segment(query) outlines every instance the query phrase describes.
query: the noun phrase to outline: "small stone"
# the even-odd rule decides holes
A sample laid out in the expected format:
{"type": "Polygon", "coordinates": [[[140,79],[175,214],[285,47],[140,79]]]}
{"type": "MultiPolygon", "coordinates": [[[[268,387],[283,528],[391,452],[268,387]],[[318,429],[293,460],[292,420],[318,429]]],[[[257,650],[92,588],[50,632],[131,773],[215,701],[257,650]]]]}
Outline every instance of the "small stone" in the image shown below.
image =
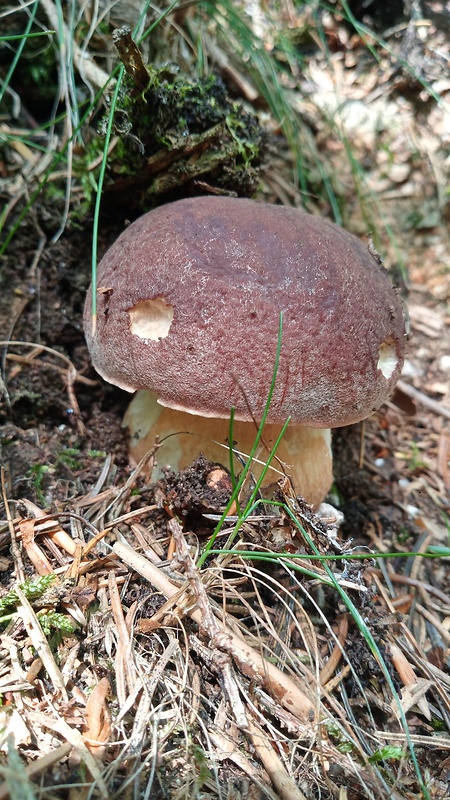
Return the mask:
{"type": "Polygon", "coordinates": [[[450,372],[450,355],[443,355],[439,360],[439,367],[442,371],[446,372],[450,372]]]}

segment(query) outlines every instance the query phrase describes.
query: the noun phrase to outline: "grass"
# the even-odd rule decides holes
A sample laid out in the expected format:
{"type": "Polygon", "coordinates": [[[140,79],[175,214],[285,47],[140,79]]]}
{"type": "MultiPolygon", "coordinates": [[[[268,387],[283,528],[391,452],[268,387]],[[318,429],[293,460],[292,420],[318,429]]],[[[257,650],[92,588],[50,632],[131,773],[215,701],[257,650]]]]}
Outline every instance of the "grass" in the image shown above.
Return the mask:
{"type": "MultiPolygon", "coordinates": [[[[193,55],[190,68],[201,72],[205,70],[210,39],[214,34],[225,53],[231,44],[234,61],[240,61],[269,109],[273,119],[280,126],[287,143],[292,163],[291,183],[299,193],[299,200],[306,208],[326,210],[340,223],[349,216],[342,211],[345,199],[327,160],[327,154],[318,145],[309,121],[300,113],[293,102],[295,90],[302,91],[299,81],[303,69],[307,70],[311,41],[319,44],[319,52],[332,73],[333,56],[322,21],[324,13],[340,15],[365,41],[375,64],[387,56],[406,70],[438,104],[443,100],[419,73],[382,39],[356,20],[345,2],[337,9],[326,4],[304,4],[299,11],[299,18],[302,22],[299,32],[278,33],[275,19],[267,18],[266,23],[269,37],[274,36],[274,43],[268,47],[255,33],[251,19],[239,5],[226,1],[200,3],[192,21],[187,20],[188,43],[193,55]],[[227,39],[220,34],[227,30],[227,39]]],[[[73,16],[63,20],[61,4],[48,2],[45,7],[55,27],[45,31],[35,30],[38,2],[30,5],[23,36],[2,37],[11,44],[19,43],[0,90],[3,95],[8,91],[18,64],[27,60],[27,43],[39,36],[50,36],[55,45],[64,110],[55,105],[53,117],[35,131],[58,130],[59,145],[40,183],[35,187],[12,226],[2,247],[2,253],[14,236],[20,223],[27,215],[62,162],[67,172],[65,202],[59,227],[53,238],[57,238],[63,230],[69,207],[70,197],[69,189],[77,156],[72,153],[75,145],[83,147],[87,132],[95,137],[95,119],[100,105],[105,102],[113,84],[113,97],[108,106],[108,124],[103,144],[103,151],[94,216],[93,272],[95,268],[100,198],[107,165],[113,115],[123,74],[123,66],[117,67],[98,88],[89,102],[80,101],[80,82],[77,76],[76,60],[71,44],[80,27],[80,20],[73,16]]],[[[377,241],[386,236],[395,244],[395,237],[388,215],[367,183],[366,174],[354,152],[353,145],[337,117],[324,121],[334,139],[343,143],[359,206],[363,209],[365,225],[377,241]]],[[[153,35],[166,18],[170,20],[177,3],[172,3],[140,36],[142,43],[153,35]]],[[[140,28],[146,16],[147,5],[141,15],[140,28]]],[[[3,137],[4,143],[11,144],[11,137],[3,137]]],[[[92,20],[91,34],[95,32],[95,24],[92,20]]],[[[33,143],[33,137],[26,137],[27,141],[33,143]]]]}
{"type": "MultiPolygon", "coordinates": [[[[229,452],[230,473],[232,478],[233,490],[229,501],[217,526],[197,562],[197,567],[200,569],[208,557],[209,551],[213,548],[217,537],[221,531],[231,508],[235,505],[239,510],[239,497],[252,468],[253,460],[256,456],[259,444],[264,431],[276,382],[282,343],[282,336],[283,314],[281,313],[280,318],[274,369],[271,384],[269,388],[267,400],[262,418],[258,428],[252,448],[238,480],[236,480],[234,473],[232,447],[229,452]]],[[[252,509],[280,443],[290,422],[290,418],[288,418],[282,428],[275,442],[266,464],[255,484],[247,501],[246,506],[234,532],[229,539],[229,544],[231,544],[241,525],[252,509]]],[[[234,442],[233,429],[234,412],[232,408],[230,419],[230,429],[229,442],[234,442]]]]}

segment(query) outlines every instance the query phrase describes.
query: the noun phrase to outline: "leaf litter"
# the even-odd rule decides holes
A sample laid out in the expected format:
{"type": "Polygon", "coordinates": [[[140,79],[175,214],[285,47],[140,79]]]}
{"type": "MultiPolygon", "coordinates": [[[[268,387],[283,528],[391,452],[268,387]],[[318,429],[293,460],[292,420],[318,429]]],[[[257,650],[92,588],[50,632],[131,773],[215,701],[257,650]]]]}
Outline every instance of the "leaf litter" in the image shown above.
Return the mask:
{"type": "MultiPolygon", "coordinates": [[[[447,568],[449,537],[449,255],[447,231],[448,91],[442,67],[448,61],[449,43],[436,20],[434,3],[423,4],[423,18],[404,20],[383,34],[386,44],[350,27],[343,14],[322,14],[320,27],[312,3],[298,10],[284,4],[280,18],[313,56],[299,72],[288,48],[282,51],[269,12],[256,4],[253,15],[268,49],[292,68],[284,73],[294,108],[311,126],[318,152],[340,195],[343,221],[364,237],[376,221],[377,245],[392,265],[402,253],[412,332],[405,372],[393,399],[364,424],[335,432],[336,487],[321,518],[310,512],[285,480],[271,489],[245,519],[229,514],[202,569],[196,562],[226,506],[230,476],[223,466],[164,475],[156,484],[146,478],[158,447],[135,470],[128,466],[126,432],[120,428],[125,404],[121,392],[101,384],[90,369],[81,331],[81,310],[89,269],[89,247],[82,223],[74,222],[54,243],[55,217],[64,212],[60,197],[47,196],[18,229],[14,255],[5,252],[1,305],[4,395],[1,417],[3,519],[0,523],[2,736],[0,797],[15,797],[17,780],[33,796],[69,797],[272,797],[447,797],[450,771],[449,704],[450,587],[447,568]],[[219,467],[223,476],[219,491],[204,477],[219,467]],[[368,46],[378,48],[379,60],[370,58],[368,46]],[[368,205],[376,209],[369,225],[368,205]]],[[[272,129],[271,158],[261,173],[263,199],[301,205],[303,196],[292,180],[292,155],[270,114],[258,110],[258,85],[247,63],[208,30],[204,51],[221,66],[223,75],[272,129]]],[[[35,147],[56,134],[22,127],[32,144],[9,138],[18,124],[12,113],[2,121],[8,175],[1,183],[11,219],[49,164],[35,147]]],[[[99,85],[105,76],[94,67],[105,41],[96,37],[85,53],[87,81],[99,85]]],[[[105,221],[100,246],[103,251],[121,227],[112,219],[105,221]]],[[[331,213],[327,199],[318,193],[309,199],[316,211],[331,213]]],[[[56,25],[55,4],[45,2],[48,25],[56,25]]],[[[61,177],[54,166],[49,183],[57,186],[61,177]]],[[[83,196],[75,180],[73,201],[83,196]]],[[[183,40],[173,41],[186,59],[183,40]]]]}

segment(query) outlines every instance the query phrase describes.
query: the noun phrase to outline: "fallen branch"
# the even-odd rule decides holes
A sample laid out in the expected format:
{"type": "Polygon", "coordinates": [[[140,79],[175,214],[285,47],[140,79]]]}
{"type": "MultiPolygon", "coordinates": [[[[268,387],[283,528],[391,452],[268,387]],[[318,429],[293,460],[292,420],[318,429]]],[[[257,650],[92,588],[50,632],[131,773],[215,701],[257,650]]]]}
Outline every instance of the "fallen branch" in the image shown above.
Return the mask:
{"type": "Polygon", "coordinates": [[[396,388],[412,399],[423,405],[435,413],[448,419],[450,419],[450,408],[448,408],[437,401],[429,397],[414,387],[402,380],[399,380],[396,386],[396,388]]]}
{"type": "MultiPolygon", "coordinates": [[[[227,637],[228,643],[228,649],[235,662],[247,677],[261,681],[272,695],[276,697],[283,707],[295,715],[303,724],[311,729],[317,718],[316,706],[310,698],[299,686],[296,681],[262,656],[237,635],[231,631],[218,619],[218,626],[227,637]]],[[[164,572],[124,542],[118,540],[112,547],[115,554],[129,567],[141,575],[168,598],[179,592],[179,587],[174,586],[164,572]]],[[[204,621],[200,609],[187,610],[190,617],[201,627],[204,621]]]]}
{"type": "Polygon", "coordinates": [[[183,563],[185,574],[190,583],[196,598],[198,608],[201,612],[202,620],[202,628],[209,638],[210,647],[213,653],[213,661],[215,666],[220,672],[224,689],[238,727],[243,730],[248,730],[248,721],[244,705],[241,699],[232,666],[229,648],[229,636],[223,630],[214,614],[200,573],[191,556],[180,523],[175,519],[171,519],[167,524],[176,545],[177,559],[183,563]]]}

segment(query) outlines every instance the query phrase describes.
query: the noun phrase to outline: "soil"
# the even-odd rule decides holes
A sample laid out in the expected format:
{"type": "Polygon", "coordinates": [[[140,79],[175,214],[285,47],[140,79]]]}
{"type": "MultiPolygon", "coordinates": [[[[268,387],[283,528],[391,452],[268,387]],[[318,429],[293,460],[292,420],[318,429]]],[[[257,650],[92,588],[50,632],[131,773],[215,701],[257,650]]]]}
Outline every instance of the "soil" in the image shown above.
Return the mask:
{"type": "Polygon", "coordinates": [[[15,348],[18,359],[13,361],[6,357],[6,393],[1,408],[1,428],[2,460],[5,470],[7,491],[12,498],[25,498],[50,505],[63,502],[82,490],[86,491],[97,480],[99,467],[108,452],[113,456],[116,468],[124,473],[128,471],[126,433],[120,425],[128,398],[124,394],[101,382],[91,368],[82,330],[82,312],[85,296],[90,279],[90,240],[85,230],[65,234],[57,243],[46,248],[42,264],[38,270],[30,269],[29,265],[38,242],[37,234],[25,224],[15,239],[14,251],[4,259],[1,278],[0,323],[2,339],[36,343],[35,347],[15,348]],[[62,353],[71,360],[79,376],[89,379],[88,383],[75,382],[74,391],[79,408],[73,408],[67,384],[67,366],[56,353],[62,353]],[[56,352],[39,352],[40,341],[56,352]]]}

